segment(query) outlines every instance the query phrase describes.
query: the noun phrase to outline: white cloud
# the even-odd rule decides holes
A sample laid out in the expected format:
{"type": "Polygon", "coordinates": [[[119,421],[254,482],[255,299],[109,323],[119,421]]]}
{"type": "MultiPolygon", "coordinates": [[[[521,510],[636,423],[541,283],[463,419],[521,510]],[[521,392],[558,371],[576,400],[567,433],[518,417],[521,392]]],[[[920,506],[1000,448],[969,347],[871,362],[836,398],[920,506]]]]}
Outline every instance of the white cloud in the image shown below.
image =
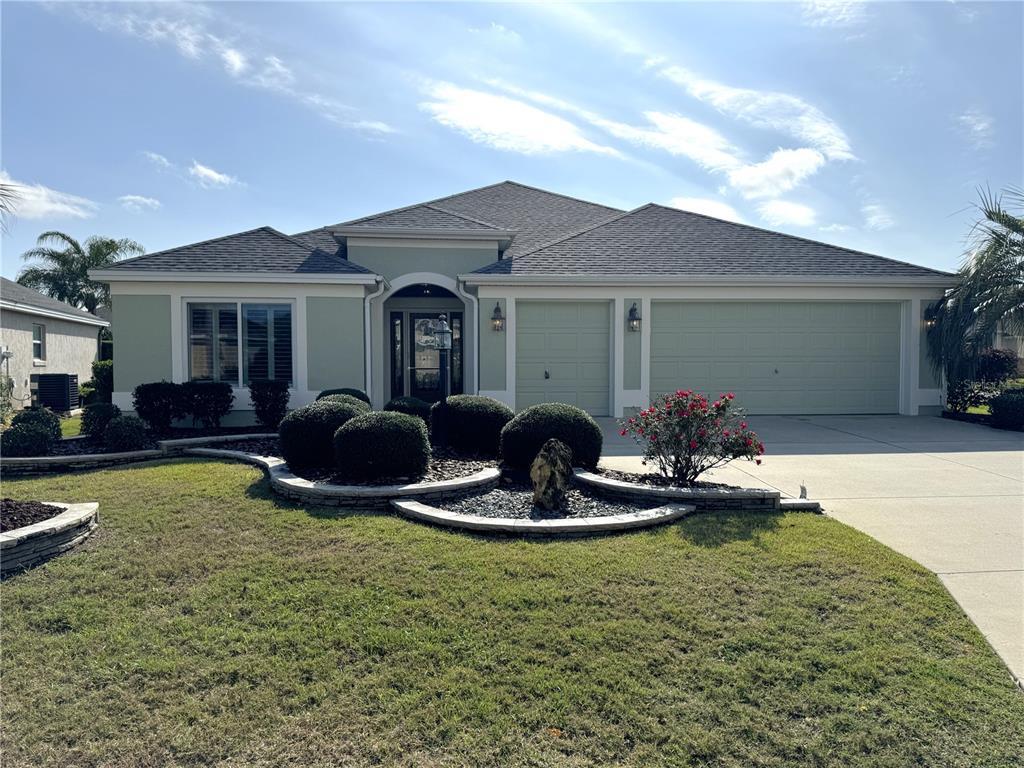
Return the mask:
{"type": "Polygon", "coordinates": [[[427,91],[432,100],[420,103],[420,107],[439,123],[462,133],[473,141],[499,149],[528,155],[572,151],[579,151],[610,155],[620,155],[615,149],[596,144],[585,137],[576,125],[562,118],[515,99],[460,87],[444,82],[432,84],[427,91]]]}
{"type": "Polygon", "coordinates": [[[349,123],[350,127],[370,133],[383,134],[390,134],[398,132],[394,127],[384,122],[379,121],[361,120],[357,120],[349,123]]]}
{"type": "Polygon", "coordinates": [[[85,219],[93,217],[100,205],[86,198],[58,191],[40,184],[29,184],[15,180],[6,172],[0,171],[0,182],[13,186],[17,197],[13,206],[14,217],[26,219],[46,219],[69,218],[85,219]]]}
{"type": "Polygon", "coordinates": [[[155,211],[161,207],[161,203],[158,199],[137,195],[125,195],[118,198],[123,208],[132,212],[139,213],[145,210],[155,211]]]}
{"type": "Polygon", "coordinates": [[[243,73],[247,68],[248,64],[246,56],[239,51],[233,48],[224,48],[220,53],[225,69],[230,74],[237,77],[243,73]]]}
{"type": "Polygon", "coordinates": [[[861,25],[867,20],[867,9],[865,3],[854,0],[810,0],[802,4],[802,20],[805,25],[815,27],[847,28],[861,25]]]}
{"type": "Polygon", "coordinates": [[[993,117],[978,108],[972,108],[957,116],[957,123],[975,149],[987,149],[993,146],[993,138],[995,130],[993,117]]]}
{"type": "Polygon", "coordinates": [[[744,223],[742,216],[731,206],[714,198],[674,197],[667,203],[671,207],[737,223],[744,223]]]}
{"type": "Polygon", "coordinates": [[[819,231],[828,233],[835,232],[844,232],[848,231],[853,228],[848,225],[838,224],[832,224],[820,227],[819,226],[819,231]]]}
{"type": "Polygon", "coordinates": [[[884,230],[892,228],[895,224],[895,220],[885,208],[880,203],[866,203],[861,208],[861,212],[864,218],[864,223],[867,228],[873,230],[884,230]]]}
{"type": "Polygon", "coordinates": [[[770,226],[776,227],[790,225],[804,227],[814,226],[816,219],[816,214],[815,210],[806,205],[780,200],[770,200],[758,205],[758,212],[762,219],[770,226]]]}
{"type": "Polygon", "coordinates": [[[663,150],[677,156],[687,157],[708,171],[723,171],[737,167],[739,163],[736,157],[739,150],[713,128],[677,114],[649,111],[644,114],[650,125],[639,127],[605,119],[592,114],[591,122],[616,137],[633,143],[663,150]]]}
{"type": "Polygon", "coordinates": [[[191,166],[188,170],[189,175],[193,177],[202,187],[209,188],[223,188],[234,185],[239,184],[238,180],[230,175],[219,172],[194,160],[191,166]]]}
{"type": "Polygon", "coordinates": [[[253,82],[261,87],[273,90],[284,90],[290,88],[295,81],[295,76],[289,67],[279,58],[271,55],[264,58],[263,67],[253,78],[253,82]]]}
{"type": "Polygon", "coordinates": [[[491,22],[488,28],[470,28],[470,32],[474,34],[488,37],[496,43],[511,46],[516,46],[522,43],[522,39],[519,33],[501,24],[495,22],[491,22]]]}
{"type": "Polygon", "coordinates": [[[161,169],[168,169],[172,168],[172,164],[166,157],[161,154],[147,150],[142,153],[151,163],[161,169]]]}
{"type": "Polygon", "coordinates": [[[805,148],[798,149],[781,149],[774,151],[764,162],[744,166],[728,172],[729,183],[748,199],[754,198],[775,197],[794,188],[804,180],[818,171],[825,164],[825,157],[816,150],[805,148]]]}

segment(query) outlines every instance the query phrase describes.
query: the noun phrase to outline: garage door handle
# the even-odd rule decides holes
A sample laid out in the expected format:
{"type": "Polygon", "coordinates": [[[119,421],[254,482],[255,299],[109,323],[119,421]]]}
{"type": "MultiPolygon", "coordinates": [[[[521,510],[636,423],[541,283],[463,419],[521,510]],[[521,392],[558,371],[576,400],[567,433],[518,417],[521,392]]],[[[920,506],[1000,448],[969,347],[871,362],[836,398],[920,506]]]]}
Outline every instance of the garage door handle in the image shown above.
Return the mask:
{"type": "Polygon", "coordinates": [[[550,374],[546,369],[544,372],[544,378],[546,379],[550,379],[550,374]]]}

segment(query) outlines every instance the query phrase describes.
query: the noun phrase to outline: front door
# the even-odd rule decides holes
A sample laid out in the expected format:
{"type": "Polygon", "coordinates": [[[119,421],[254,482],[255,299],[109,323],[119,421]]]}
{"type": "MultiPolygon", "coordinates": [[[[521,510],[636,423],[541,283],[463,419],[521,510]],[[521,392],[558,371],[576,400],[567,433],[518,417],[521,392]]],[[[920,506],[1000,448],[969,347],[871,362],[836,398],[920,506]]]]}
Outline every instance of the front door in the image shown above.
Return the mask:
{"type": "MultiPolygon", "coordinates": [[[[439,312],[407,312],[407,332],[403,337],[408,340],[408,348],[403,342],[399,319],[401,313],[395,312],[392,317],[392,366],[401,365],[407,366],[408,377],[392,375],[392,397],[407,395],[431,402],[441,400],[443,382],[441,375],[441,352],[434,347],[431,327],[438,317],[439,312]]],[[[449,394],[462,393],[462,312],[448,312],[449,322],[452,329],[452,348],[447,356],[449,364],[449,394]]]]}

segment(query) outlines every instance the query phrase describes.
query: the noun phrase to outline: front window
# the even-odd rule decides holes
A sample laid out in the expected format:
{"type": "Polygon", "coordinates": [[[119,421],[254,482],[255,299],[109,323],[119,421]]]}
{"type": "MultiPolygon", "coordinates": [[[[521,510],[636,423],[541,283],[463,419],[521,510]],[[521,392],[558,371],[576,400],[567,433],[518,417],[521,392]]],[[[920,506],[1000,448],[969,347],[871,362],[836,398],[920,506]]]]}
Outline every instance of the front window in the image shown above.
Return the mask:
{"type": "Polygon", "coordinates": [[[32,324],[32,342],[33,360],[45,361],[46,357],[46,335],[45,326],[41,324],[32,324]]]}
{"type": "Polygon", "coordinates": [[[292,307],[287,304],[192,303],[188,304],[189,376],[192,381],[223,381],[238,385],[242,374],[241,384],[246,385],[253,380],[274,379],[292,382],[292,307]]]}

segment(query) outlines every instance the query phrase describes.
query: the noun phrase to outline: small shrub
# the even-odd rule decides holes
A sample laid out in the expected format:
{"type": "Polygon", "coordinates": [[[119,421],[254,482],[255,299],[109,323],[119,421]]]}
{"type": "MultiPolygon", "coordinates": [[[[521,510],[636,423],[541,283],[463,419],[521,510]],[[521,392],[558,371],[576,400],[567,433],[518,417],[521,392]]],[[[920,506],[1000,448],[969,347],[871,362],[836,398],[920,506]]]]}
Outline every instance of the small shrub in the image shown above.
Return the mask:
{"type": "Polygon", "coordinates": [[[5,375],[0,375],[0,425],[6,425],[13,413],[14,407],[12,398],[14,388],[13,383],[13,379],[5,375]]]}
{"type": "Polygon", "coordinates": [[[282,456],[291,468],[324,467],[332,465],[334,456],[333,437],[339,427],[357,416],[363,415],[365,411],[349,403],[325,400],[293,410],[280,422],[279,435],[282,456]]]}
{"type": "Polygon", "coordinates": [[[991,422],[992,426],[1003,429],[1024,430],[1024,389],[1015,388],[1006,390],[990,400],[991,422]]]}
{"type": "Polygon", "coordinates": [[[112,399],[113,385],[113,360],[97,360],[92,363],[92,382],[96,398],[98,402],[110,403],[112,399]]]}
{"type": "Polygon", "coordinates": [[[103,439],[106,446],[114,451],[134,451],[146,449],[151,445],[145,424],[142,419],[131,415],[121,415],[110,420],[103,433],[103,439]]]}
{"type": "Polygon", "coordinates": [[[503,463],[515,469],[528,469],[539,451],[548,439],[555,438],[566,444],[573,452],[573,465],[591,469],[595,469],[603,447],[603,437],[600,427],[590,415],[578,407],[560,403],[546,403],[527,408],[514,417],[501,431],[500,452],[503,463]]]}
{"type": "Polygon", "coordinates": [[[287,411],[290,394],[287,382],[276,380],[265,380],[263,381],[253,381],[249,383],[250,396],[253,406],[257,422],[264,427],[274,430],[278,428],[287,411]]]}
{"type": "Polygon", "coordinates": [[[22,424],[30,424],[37,425],[45,429],[53,441],[58,441],[62,439],[60,419],[52,410],[43,407],[25,409],[14,415],[11,423],[12,427],[22,424]]]}
{"type": "Polygon", "coordinates": [[[189,413],[188,404],[185,400],[182,385],[164,381],[137,385],[133,391],[133,409],[155,434],[162,435],[168,433],[173,422],[184,417],[189,413]]]}
{"type": "Polygon", "coordinates": [[[81,433],[94,438],[101,438],[109,422],[122,414],[119,407],[110,403],[95,403],[85,407],[81,421],[81,433]]]}
{"type": "Polygon", "coordinates": [[[403,413],[421,418],[425,423],[429,424],[432,405],[426,401],[415,397],[397,397],[388,402],[384,407],[383,411],[403,413]]]}
{"type": "Polygon", "coordinates": [[[442,442],[456,451],[493,456],[497,453],[502,429],[515,415],[506,404],[492,398],[473,395],[455,395],[447,398],[446,404],[436,403],[431,407],[431,437],[438,443],[442,442]]]}
{"type": "Polygon", "coordinates": [[[378,480],[384,478],[419,478],[426,472],[430,457],[430,445],[426,426],[421,418],[398,412],[371,412],[353,418],[337,430],[334,436],[335,463],[340,475],[353,480],[378,480]]]}
{"type": "Polygon", "coordinates": [[[977,359],[975,378],[980,382],[997,385],[1002,384],[1017,373],[1018,367],[1018,357],[1015,351],[1000,349],[988,349],[981,353],[977,359]]]}
{"type": "Polygon", "coordinates": [[[0,455],[11,457],[21,457],[44,456],[50,452],[54,440],[48,427],[38,422],[23,422],[6,429],[0,437],[0,455]]]}
{"type": "Polygon", "coordinates": [[[192,418],[193,428],[200,423],[207,428],[215,428],[220,426],[221,419],[230,412],[234,401],[233,389],[230,383],[224,382],[208,382],[192,381],[180,385],[181,389],[184,409],[192,418]]]}
{"type": "Polygon", "coordinates": [[[357,408],[363,413],[370,412],[371,408],[368,403],[352,395],[340,393],[335,393],[318,398],[316,402],[337,402],[349,404],[357,408]]]}
{"type": "Polygon", "coordinates": [[[319,400],[327,396],[340,394],[349,395],[363,401],[365,404],[370,405],[371,403],[370,399],[364,391],[354,388],[337,388],[325,390],[319,393],[316,399],[319,400]]]}
{"type": "Polygon", "coordinates": [[[652,406],[621,422],[621,436],[630,435],[644,450],[644,463],[653,463],[661,474],[679,484],[689,486],[696,482],[701,474],[740,457],[761,464],[760,456],[764,453],[764,445],[755,433],[749,430],[742,411],[734,406],[733,393],[724,394],[712,403],[702,393],[680,390],[675,393],[659,396],[652,406]]]}

